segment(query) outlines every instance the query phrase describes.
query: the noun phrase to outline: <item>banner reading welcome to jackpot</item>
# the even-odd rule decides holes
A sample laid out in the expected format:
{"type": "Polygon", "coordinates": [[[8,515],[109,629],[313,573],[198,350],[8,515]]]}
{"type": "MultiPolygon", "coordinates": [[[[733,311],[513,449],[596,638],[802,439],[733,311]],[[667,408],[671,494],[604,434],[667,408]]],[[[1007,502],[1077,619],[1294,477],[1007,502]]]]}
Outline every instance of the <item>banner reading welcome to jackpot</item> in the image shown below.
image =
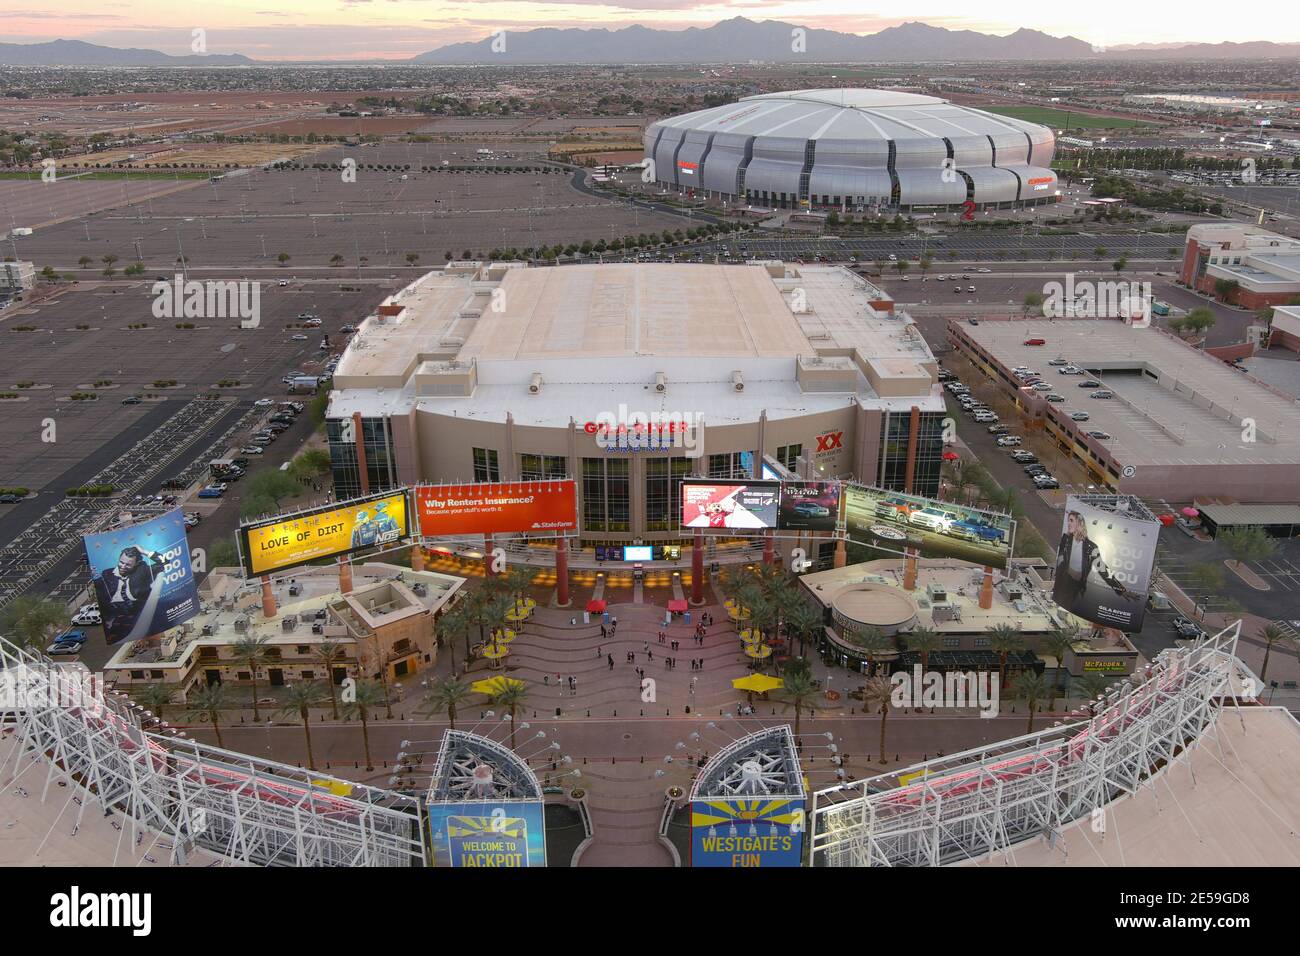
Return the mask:
{"type": "Polygon", "coordinates": [[[335,505],[243,526],[239,530],[245,570],[250,577],[286,570],[322,558],[332,557],[402,540],[409,534],[405,489],[348,501],[335,505]]]}
{"type": "Polygon", "coordinates": [[[463,485],[417,486],[414,490],[420,532],[425,539],[465,535],[562,531],[577,530],[576,483],[571,479],[498,483],[474,483],[463,485]]]}

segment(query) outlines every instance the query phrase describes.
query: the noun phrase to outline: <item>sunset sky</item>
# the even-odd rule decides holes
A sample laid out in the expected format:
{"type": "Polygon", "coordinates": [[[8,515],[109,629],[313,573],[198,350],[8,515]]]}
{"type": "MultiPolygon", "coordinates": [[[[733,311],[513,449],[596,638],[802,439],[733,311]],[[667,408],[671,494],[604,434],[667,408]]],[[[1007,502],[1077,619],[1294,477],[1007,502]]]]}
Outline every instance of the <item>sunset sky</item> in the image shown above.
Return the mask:
{"type": "Polygon", "coordinates": [[[1058,36],[1071,35],[1100,46],[1139,43],[1250,41],[1300,42],[1300,15],[1290,3],[1255,9],[1197,0],[1147,5],[1126,0],[1093,0],[1087,3],[1002,0],[976,5],[955,0],[923,0],[900,17],[895,5],[868,8],[859,0],[742,0],[726,4],[681,0],[509,0],[486,2],[463,0],[233,0],[181,5],[172,0],[64,0],[47,6],[37,0],[5,0],[0,6],[0,41],[28,43],[60,38],[75,39],[117,47],[144,47],[175,54],[189,54],[192,30],[205,29],[208,53],[242,53],[256,59],[403,59],[448,43],[481,39],[497,29],[522,30],[545,26],[619,28],[638,23],[663,30],[705,26],[736,15],[864,34],[912,20],[950,28],[1005,35],[1023,26],[1058,36]]]}

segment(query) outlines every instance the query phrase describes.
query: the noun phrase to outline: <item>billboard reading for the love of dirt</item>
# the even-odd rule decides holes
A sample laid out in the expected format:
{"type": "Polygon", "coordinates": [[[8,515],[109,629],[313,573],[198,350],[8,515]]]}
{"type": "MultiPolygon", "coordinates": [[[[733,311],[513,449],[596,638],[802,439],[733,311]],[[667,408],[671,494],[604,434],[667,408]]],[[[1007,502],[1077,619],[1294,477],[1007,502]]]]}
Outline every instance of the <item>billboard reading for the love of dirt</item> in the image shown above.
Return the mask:
{"type": "Polygon", "coordinates": [[[504,483],[474,483],[462,485],[416,486],[415,496],[420,532],[425,539],[465,535],[556,532],[577,530],[576,484],[571,478],[539,481],[504,483]]]}

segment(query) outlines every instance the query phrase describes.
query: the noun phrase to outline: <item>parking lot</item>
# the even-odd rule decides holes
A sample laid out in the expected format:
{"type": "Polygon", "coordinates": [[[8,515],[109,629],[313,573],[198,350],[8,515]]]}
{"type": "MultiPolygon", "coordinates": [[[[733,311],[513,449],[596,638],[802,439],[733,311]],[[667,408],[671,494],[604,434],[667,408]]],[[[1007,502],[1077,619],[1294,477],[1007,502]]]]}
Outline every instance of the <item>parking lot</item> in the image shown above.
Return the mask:
{"type": "MultiPolygon", "coordinates": [[[[408,151],[399,143],[375,149],[327,149],[303,162],[339,163],[346,158],[356,161],[355,181],[346,182],[340,170],[293,169],[232,172],[219,182],[198,181],[189,187],[62,223],[16,241],[17,257],[75,272],[82,255],[94,261],[88,272],[99,272],[104,255],[117,255],[120,267],[141,260],[150,272],[173,270],[182,249],[192,270],[264,269],[331,270],[348,275],[413,268],[407,254],[419,256],[414,268],[429,269],[468,250],[483,258],[490,250],[599,240],[681,228],[685,219],[575,190],[571,172],[554,166],[550,172],[495,172],[489,163],[474,172],[441,171],[447,148],[424,144],[412,145],[409,171],[367,169],[367,165],[406,165],[408,151]],[[291,257],[281,267],[280,254],[291,257]]],[[[11,182],[21,202],[36,201],[42,182],[11,182]]],[[[474,165],[471,148],[459,145],[449,163],[474,165]]],[[[540,164],[536,157],[519,153],[515,159],[498,159],[505,166],[540,164]]]]}

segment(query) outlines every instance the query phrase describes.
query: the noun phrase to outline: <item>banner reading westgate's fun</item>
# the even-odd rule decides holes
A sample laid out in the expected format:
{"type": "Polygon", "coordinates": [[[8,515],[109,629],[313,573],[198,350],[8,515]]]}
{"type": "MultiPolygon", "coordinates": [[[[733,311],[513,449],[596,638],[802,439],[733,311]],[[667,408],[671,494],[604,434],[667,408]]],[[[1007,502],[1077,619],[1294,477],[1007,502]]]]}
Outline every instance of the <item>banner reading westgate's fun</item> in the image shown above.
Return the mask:
{"type": "Polygon", "coordinates": [[[402,489],[298,514],[241,527],[239,532],[246,574],[256,576],[281,571],[320,559],[399,541],[408,535],[406,490],[402,489]]]}
{"type": "Polygon", "coordinates": [[[198,614],[201,608],[192,568],[183,518],[179,508],[138,524],[83,537],[107,643],[113,644],[157,634],[183,623],[198,614]]]}
{"type": "Polygon", "coordinates": [[[464,535],[566,531],[577,530],[576,484],[571,478],[504,483],[474,483],[462,485],[416,486],[415,498],[420,531],[425,539],[464,535]]]}

